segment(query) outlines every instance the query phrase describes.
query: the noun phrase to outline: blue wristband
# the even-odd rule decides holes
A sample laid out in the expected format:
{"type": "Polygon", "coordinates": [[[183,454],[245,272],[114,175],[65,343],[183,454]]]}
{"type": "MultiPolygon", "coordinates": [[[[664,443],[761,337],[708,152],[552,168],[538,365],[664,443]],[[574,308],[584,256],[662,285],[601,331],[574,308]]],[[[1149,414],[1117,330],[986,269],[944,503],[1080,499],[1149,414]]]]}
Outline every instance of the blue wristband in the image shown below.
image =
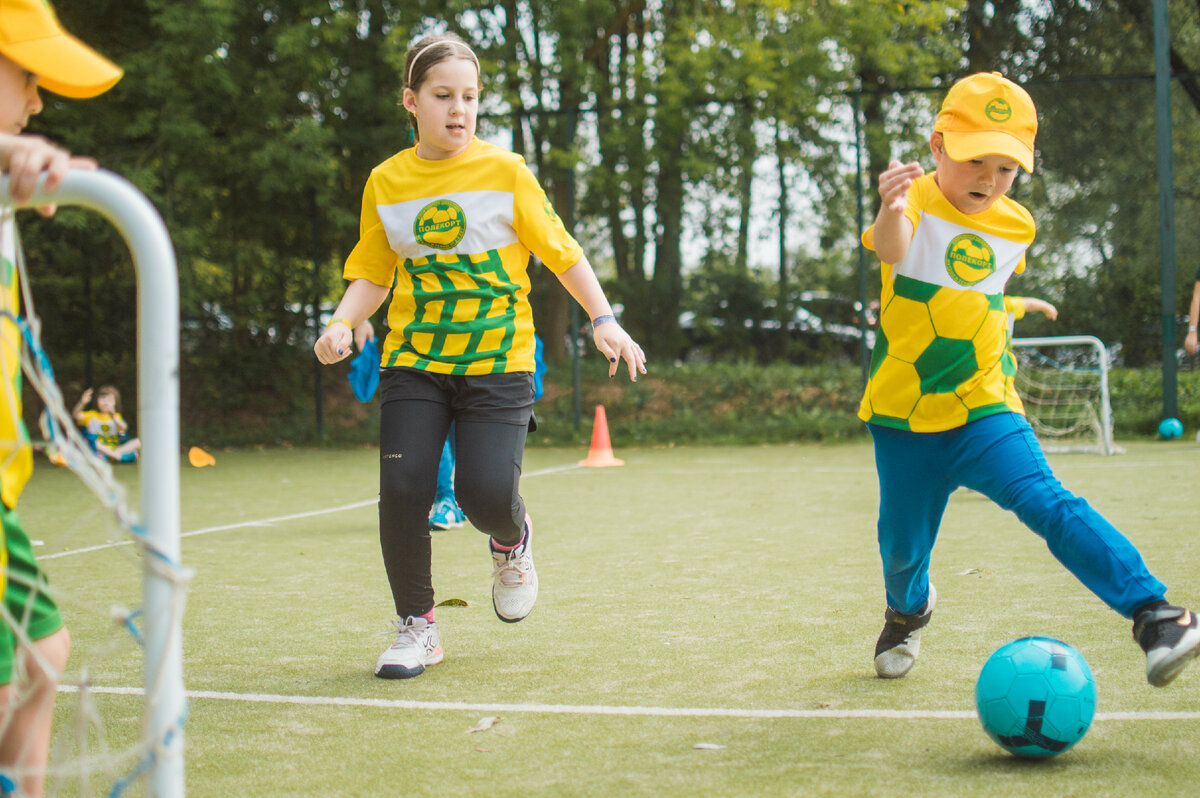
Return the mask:
{"type": "Polygon", "coordinates": [[[615,323],[616,321],[615,316],[611,314],[606,314],[595,317],[591,322],[594,330],[595,329],[604,324],[611,322],[615,323]]]}

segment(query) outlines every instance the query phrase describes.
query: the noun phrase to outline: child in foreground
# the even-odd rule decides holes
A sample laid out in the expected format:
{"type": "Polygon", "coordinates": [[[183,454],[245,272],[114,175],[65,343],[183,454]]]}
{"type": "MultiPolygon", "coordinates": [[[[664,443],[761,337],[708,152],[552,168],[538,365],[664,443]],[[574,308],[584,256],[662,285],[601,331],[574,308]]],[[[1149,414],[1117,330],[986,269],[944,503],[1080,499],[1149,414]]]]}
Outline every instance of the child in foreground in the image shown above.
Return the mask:
{"type": "Polygon", "coordinates": [[[1006,195],[1020,167],[1032,173],[1037,120],[1033,101],[1023,89],[996,73],[978,73],[956,83],[946,96],[929,142],[937,170],[927,176],[919,164],[893,161],[878,179],[882,206],[862,240],[882,261],[881,325],[859,414],[872,434],[881,495],[878,534],[886,594],[885,625],[876,644],[874,664],[879,677],[905,677],[918,658],[922,629],[928,624],[937,599],[929,575],[930,557],[950,494],[960,486],[978,491],[1010,511],[1046,541],[1053,555],[1092,592],[1133,624],[1133,636],[1147,656],[1147,679],[1154,687],[1168,684],[1200,650],[1200,623],[1189,610],[1166,603],[1166,587],[1152,575],[1134,545],[1080,497],[1068,493],[1051,472],[1013,384],[1017,365],[1007,345],[1004,287],[1012,273],[1023,271],[1035,230],[1031,213],[1006,195]]]}
{"type": "Polygon", "coordinates": [[[378,659],[374,673],[381,678],[410,678],[443,659],[440,633],[434,615],[429,519],[442,449],[453,421],[456,455],[455,486],[458,500],[472,526],[489,536],[494,611],[503,622],[518,623],[531,612],[539,589],[532,556],[532,525],[519,489],[523,449],[533,422],[535,347],[527,268],[532,251],[590,315],[596,347],[608,358],[611,377],[625,359],[631,379],[646,371],[643,351],[619,325],[591,267],[520,156],[474,138],[481,86],[479,61],[468,45],[455,36],[430,36],[412,45],[404,62],[403,103],[412,121],[417,143],[374,168],[367,183],[361,209],[360,240],[347,258],[343,274],[350,284],[314,350],[321,363],[334,363],[351,354],[352,332],[376,311],[391,291],[387,334],[381,354],[380,536],[384,562],[397,616],[395,641],[378,659]]]}
{"type": "MultiPolygon", "coordinates": [[[[16,630],[0,619],[0,794],[43,795],[58,677],[67,663],[71,639],[48,589],[46,577],[33,556],[32,544],[16,512],[18,499],[32,472],[32,450],[21,418],[20,390],[0,392],[0,521],[0,595],[8,617],[24,623],[16,630]]],[[[0,168],[8,177],[12,203],[28,202],[40,177],[45,176],[44,191],[52,193],[70,168],[96,168],[93,160],[74,157],[44,139],[22,133],[31,116],[43,110],[38,85],[64,97],[83,98],[99,95],[119,81],[122,71],[63,30],[45,0],[0,0],[0,168]]],[[[5,386],[19,385],[21,335],[13,320],[19,313],[20,292],[15,265],[15,230],[9,198],[0,198],[5,206],[0,213],[0,271],[4,283],[0,288],[0,369],[5,386]]]]}

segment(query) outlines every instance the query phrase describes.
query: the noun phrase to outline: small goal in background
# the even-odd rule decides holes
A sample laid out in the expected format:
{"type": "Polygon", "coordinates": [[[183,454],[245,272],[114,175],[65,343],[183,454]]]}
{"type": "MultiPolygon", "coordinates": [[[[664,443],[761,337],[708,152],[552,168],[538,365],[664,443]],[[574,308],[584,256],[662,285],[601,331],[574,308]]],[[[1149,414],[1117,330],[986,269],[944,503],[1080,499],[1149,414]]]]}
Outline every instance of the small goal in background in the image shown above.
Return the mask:
{"type": "Polygon", "coordinates": [[[1018,362],[1016,385],[1025,407],[1026,415],[1047,452],[1093,452],[1109,455],[1123,451],[1113,443],[1113,426],[1108,380],[1110,354],[1104,343],[1094,336],[1057,336],[1012,339],[1011,345],[1018,362]]]}

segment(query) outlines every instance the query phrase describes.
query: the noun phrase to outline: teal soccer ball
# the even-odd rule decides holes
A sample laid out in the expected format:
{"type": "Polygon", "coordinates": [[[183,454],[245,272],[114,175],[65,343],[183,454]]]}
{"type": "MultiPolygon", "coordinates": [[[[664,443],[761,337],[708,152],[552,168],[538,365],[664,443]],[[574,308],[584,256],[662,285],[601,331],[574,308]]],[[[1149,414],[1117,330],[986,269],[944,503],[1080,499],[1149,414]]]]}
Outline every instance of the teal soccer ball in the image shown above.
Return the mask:
{"type": "Polygon", "coordinates": [[[1094,678],[1084,658],[1069,645],[1049,637],[1035,636],[1013,641],[996,650],[985,663],[976,684],[976,700],[978,715],[985,731],[998,745],[1018,757],[1038,759],[1052,757],[1067,751],[1085,735],[1095,714],[1096,692],[1094,678]]]}
{"type": "Polygon", "coordinates": [[[1167,418],[1162,421],[1158,428],[1158,433],[1160,438],[1167,440],[1177,439],[1181,437],[1183,433],[1183,426],[1179,419],[1175,418],[1167,418]]]}

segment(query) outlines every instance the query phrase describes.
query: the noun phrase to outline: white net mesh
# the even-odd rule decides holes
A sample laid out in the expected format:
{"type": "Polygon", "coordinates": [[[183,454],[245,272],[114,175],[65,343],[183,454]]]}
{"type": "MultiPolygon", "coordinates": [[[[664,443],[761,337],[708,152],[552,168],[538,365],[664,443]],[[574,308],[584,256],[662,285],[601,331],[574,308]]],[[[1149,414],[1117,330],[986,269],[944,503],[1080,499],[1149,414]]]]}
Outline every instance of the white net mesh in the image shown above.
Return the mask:
{"type": "Polygon", "coordinates": [[[1012,346],[1018,361],[1016,385],[1025,407],[1027,417],[1047,452],[1088,451],[1106,454],[1116,453],[1117,449],[1112,443],[1111,412],[1107,386],[1108,352],[1101,342],[1089,336],[1013,339],[1012,346]]]}
{"type": "MultiPolygon", "coordinates": [[[[66,669],[58,673],[42,655],[30,634],[28,612],[21,618],[5,607],[2,620],[12,631],[18,651],[7,703],[0,705],[0,740],[4,741],[4,761],[0,762],[0,796],[22,794],[21,788],[31,777],[44,779],[45,795],[119,795],[141,790],[138,782],[185,722],[181,715],[165,734],[150,730],[146,708],[157,702],[162,685],[155,679],[148,686],[113,692],[111,685],[134,686],[142,684],[145,658],[141,607],[143,579],[150,573],[165,578],[172,586],[169,611],[172,629],[180,629],[188,573],[151,543],[111,465],[96,454],[71,416],[42,345],[30,280],[10,218],[0,218],[0,233],[8,230],[22,293],[23,312],[2,308],[0,325],[18,330],[22,340],[20,363],[25,383],[34,389],[45,407],[40,420],[45,443],[38,448],[54,460],[37,456],[35,474],[21,498],[21,522],[29,536],[40,567],[50,581],[24,587],[49,593],[71,634],[71,653],[66,669]],[[37,706],[38,689],[47,683],[36,674],[49,672],[59,685],[48,764],[29,762],[34,740],[22,730],[22,708],[37,706]]],[[[11,393],[0,411],[12,414],[13,429],[21,429],[20,407],[11,393]]],[[[123,466],[122,477],[135,486],[138,476],[135,466],[123,466]]]]}

